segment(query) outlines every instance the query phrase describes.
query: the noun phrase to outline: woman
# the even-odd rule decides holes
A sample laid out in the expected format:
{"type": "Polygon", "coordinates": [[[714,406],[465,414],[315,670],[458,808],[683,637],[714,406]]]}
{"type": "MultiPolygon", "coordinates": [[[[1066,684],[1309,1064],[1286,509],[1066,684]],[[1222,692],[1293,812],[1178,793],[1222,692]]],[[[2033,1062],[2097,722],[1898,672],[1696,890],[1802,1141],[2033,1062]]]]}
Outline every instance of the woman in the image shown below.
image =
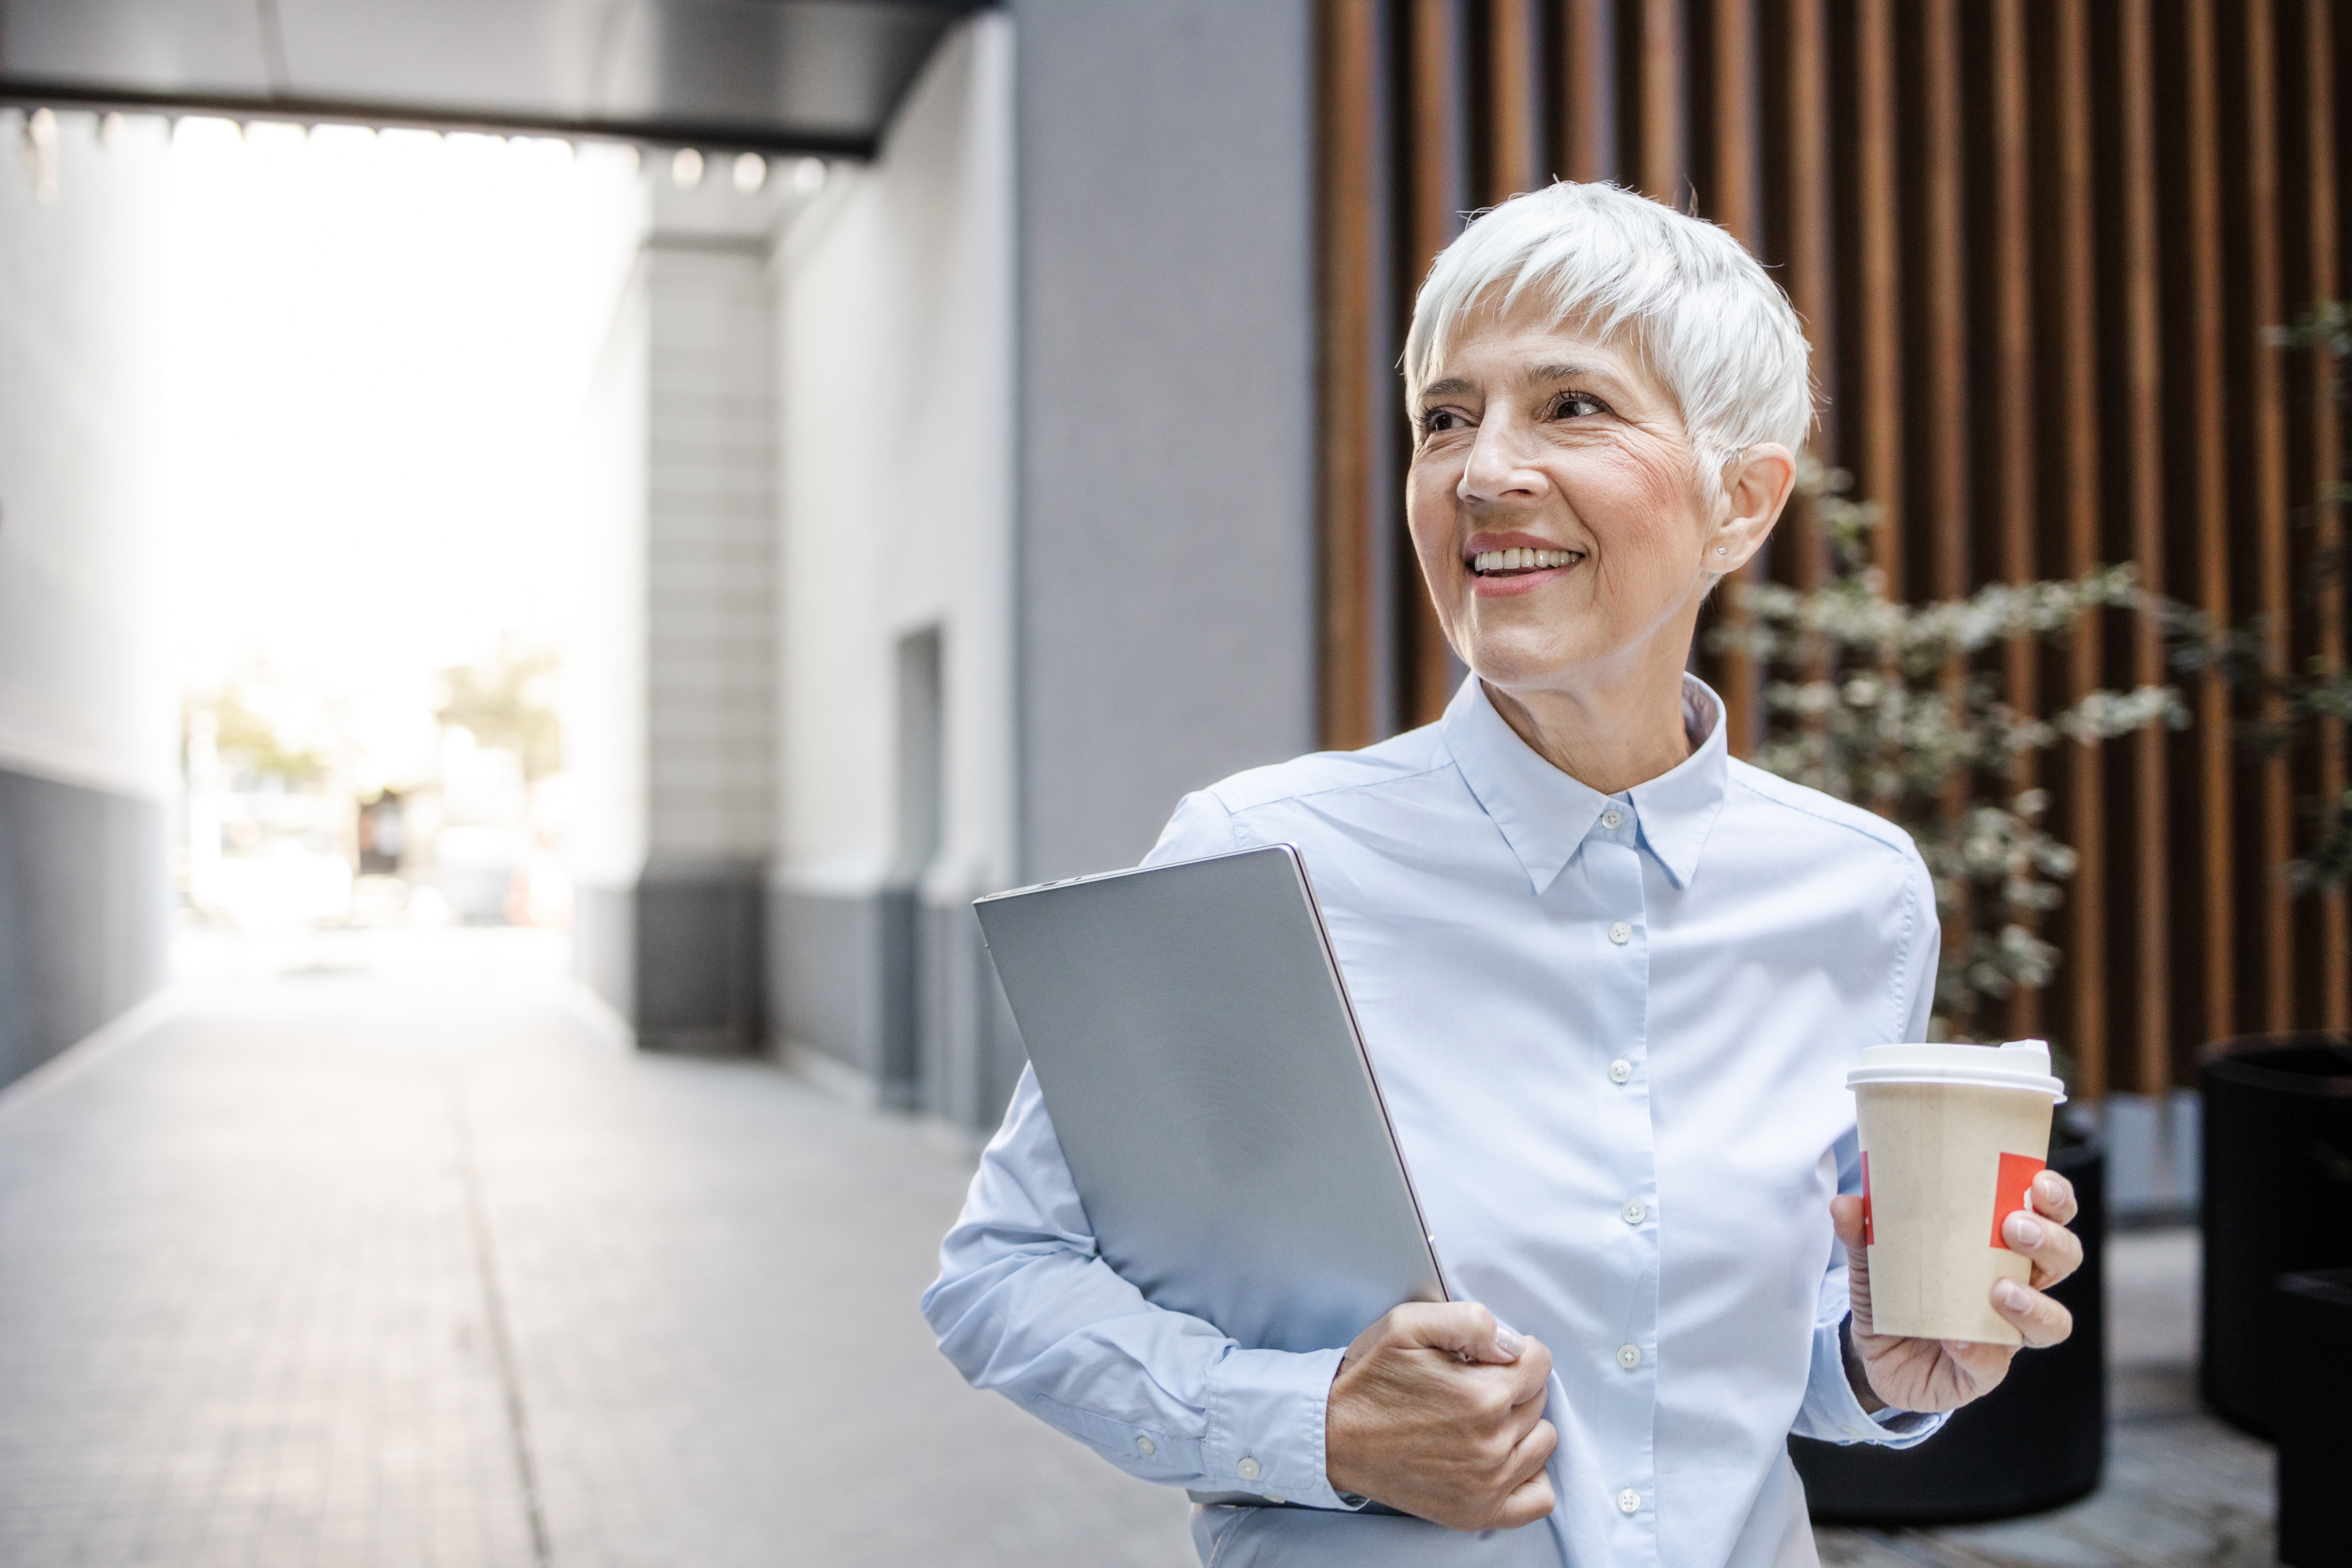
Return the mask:
{"type": "MultiPolygon", "coordinates": [[[[1848,1068],[1864,1046],[1925,1037],[1939,938],[1929,878],[1906,836],[1878,817],[1728,759],[1720,700],[1685,669],[1703,600],[1758,552],[1787,500],[1811,405],[1800,323],[1762,268],[1721,230],[1611,186],[1559,184],[1486,214],[1439,257],[1419,297],[1403,361],[1414,434],[1407,523],[1442,626],[1471,673],[1441,721],[1358,753],[1317,755],[1238,775],[1181,802],[1151,860],[1295,842],[1307,858],[1426,1215],[1467,1304],[1400,1307],[1347,1347],[1310,1355],[1243,1349],[1201,1321],[1153,1308],[1099,1259],[1034,1079],[1024,1076],[924,1301],[944,1351],[976,1385],[997,1388],[1135,1475],[1208,1491],[1246,1490],[1290,1506],[1197,1508],[1193,1531],[1204,1563],[1773,1565],[1816,1561],[1785,1435],[1908,1445],[2001,1379],[2011,1351],[1871,1333],[1848,1068]]],[[[2068,1314],[2041,1291],[2080,1264],[2068,1184],[2046,1172],[2003,1234],[2033,1261],[2033,1288],[1998,1286],[1994,1306],[2034,1346],[2064,1339],[2068,1314]]]]}

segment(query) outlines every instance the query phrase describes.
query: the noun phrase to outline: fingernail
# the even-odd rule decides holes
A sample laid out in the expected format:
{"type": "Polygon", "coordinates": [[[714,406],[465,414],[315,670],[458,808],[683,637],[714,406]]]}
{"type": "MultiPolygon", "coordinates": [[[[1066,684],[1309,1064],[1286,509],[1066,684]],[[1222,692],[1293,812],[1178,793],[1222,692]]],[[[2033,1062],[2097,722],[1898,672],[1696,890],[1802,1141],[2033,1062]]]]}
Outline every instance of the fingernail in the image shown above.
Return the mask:
{"type": "Polygon", "coordinates": [[[1494,1337],[1494,1346],[1496,1356],[1503,1361],[1516,1361],[1521,1353],[1524,1344],[1524,1336],[1508,1327],[1498,1323],[1494,1337]]]}
{"type": "Polygon", "coordinates": [[[2022,1210],[2012,1216],[2010,1225],[2011,1237],[2018,1245],[2029,1247],[2039,1245],[2043,1238],[2043,1228],[2040,1222],[2022,1210]]]}
{"type": "Polygon", "coordinates": [[[2023,1310],[2028,1304],[2029,1297],[2025,1289],[2013,1281],[2002,1280],[1996,1286],[1996,1293],[2000,1305],[2013,1310],[2023,1310]]]}

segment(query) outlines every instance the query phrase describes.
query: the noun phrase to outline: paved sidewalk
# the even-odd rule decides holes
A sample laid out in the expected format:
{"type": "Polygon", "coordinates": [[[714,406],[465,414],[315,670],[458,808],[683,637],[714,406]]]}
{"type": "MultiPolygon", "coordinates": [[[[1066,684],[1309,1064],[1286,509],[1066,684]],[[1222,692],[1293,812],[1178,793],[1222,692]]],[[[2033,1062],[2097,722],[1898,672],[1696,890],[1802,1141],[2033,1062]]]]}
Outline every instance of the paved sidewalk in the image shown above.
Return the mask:
{"type": "Polygon", "coordinates": [[[321,974],[201,991],[188,1010],[0,1113],[0,1563],[17,1568],[123,1563],[726,1568],[734,1564],[1191,1564],[1182,1498],[1124,1477],[1001,1400],[972,1394],[937,1354],[914,1305],[969,1175],[967,1156],[906,1121],[853,1111],[768,1067],[631,1056],[602,1041],[562,1000],[559,982],[321,974]]]}
{"type": "MultiPolygon", "coordinates": [[[[971,1169],[964,1150],[906,1120],[852,1110],[768,1066],[639,1056],[618,1047],[559,975],[445,962],[499,943],[420,948],[373,973],[384,944],[299,944],[257,966],[219,955],[163,1022],[36,1087],[0,1093],[0,1563],[572,1568],[905,1564],[1180,1568],[1192,1563],[1181,1496],[1130,1480],[1001,1400],[970,1393],[937,1353],[914,1305],[971,1169]]],[[[2039,1521],[1939,1532],[1822,1532],[1831,1568],[2180,1568],[2269,1563],[2269,1454],[2199,1415],[2185,1383],[2195,1248],[2187,1235],[2126,1238],[2110,1260],[2123,1359],[2110,1486],[2086,1503],[2039,1521]]]]}

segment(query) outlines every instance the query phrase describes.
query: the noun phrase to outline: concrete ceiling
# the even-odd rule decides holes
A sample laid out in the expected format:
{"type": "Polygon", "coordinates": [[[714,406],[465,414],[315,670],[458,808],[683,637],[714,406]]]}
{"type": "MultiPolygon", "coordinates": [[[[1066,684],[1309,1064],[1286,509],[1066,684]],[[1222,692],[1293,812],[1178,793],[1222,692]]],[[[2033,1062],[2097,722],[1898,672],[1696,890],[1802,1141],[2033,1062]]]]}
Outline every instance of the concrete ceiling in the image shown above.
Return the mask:
{"type": "Polygon", "coordinates": [[[898,100],[945,30],[987,0],[0,0],[0,101],[611,137],[657,144],[861,156],[870,153],[898,100]]]}

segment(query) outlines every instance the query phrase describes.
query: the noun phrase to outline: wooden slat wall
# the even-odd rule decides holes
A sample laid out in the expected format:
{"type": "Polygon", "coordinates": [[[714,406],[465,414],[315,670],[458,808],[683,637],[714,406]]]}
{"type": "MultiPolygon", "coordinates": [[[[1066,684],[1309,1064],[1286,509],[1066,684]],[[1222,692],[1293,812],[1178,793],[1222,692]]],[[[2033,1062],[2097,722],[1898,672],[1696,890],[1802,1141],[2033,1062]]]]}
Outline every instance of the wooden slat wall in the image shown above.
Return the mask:
{"type": "MultiPolygon", "coordinates": [[[[2279,660],[2343,656],[2347,595],[2312,571],[2347,532],[2320,494],[2347,448],[2324,363],[2269,346],[2263,331],[2341,291],[2351,31],[2329,0],[1323,0],[1321,59],[1323,712],[1327,741],[1353,746],[1435,716],[1458,679],[1404,545],[1398,499],[1409,448],[1394,363],[1418,279],[1472,210],[1558,177],[1614,180],[1723,224],[1771,264],[1806,322],[1827,403],[1814,447],[1887,511],[1877,560],[1904,592],[1927,596],[2137,559],[2147,584],[2240,621],[2268,616],[2279,660]]],[[[2053,790],[2054,826],[2084,858],[2065,910],[2049,926],[2070,957],[2050,996],[2020,999],[2010,1026],[2048,1031],[2075,1052],[2083,1091],[2153,1091],[2182,1080],[2202,1040],[2258,1028],[2352,1026],[2352,927],[2342,898],[2290,900],[2275,866],[2311,839],[2310,798],[2345,786],[2340,762],[2311,753],[2265,761],[2235,743],[2232,728],[2263,714],[2215,682],[2187,689],[2198,728],[2050,755],[2037,780],[2053,790]]],[[[2061,647],[2010,649],[2000,668],[2019,705],[2045,711],[2092,688],[2165,680],[2160,646],[2140,618],[2112,613],[2061,647]]],[[[1759,570],[1801,585],[1819,579],[1822,546],[1803,509],[1793,510],[1759,570]]],[[[1756,672],[1708,661],[1744,751],[1762,722],[1756,672]]]]}

